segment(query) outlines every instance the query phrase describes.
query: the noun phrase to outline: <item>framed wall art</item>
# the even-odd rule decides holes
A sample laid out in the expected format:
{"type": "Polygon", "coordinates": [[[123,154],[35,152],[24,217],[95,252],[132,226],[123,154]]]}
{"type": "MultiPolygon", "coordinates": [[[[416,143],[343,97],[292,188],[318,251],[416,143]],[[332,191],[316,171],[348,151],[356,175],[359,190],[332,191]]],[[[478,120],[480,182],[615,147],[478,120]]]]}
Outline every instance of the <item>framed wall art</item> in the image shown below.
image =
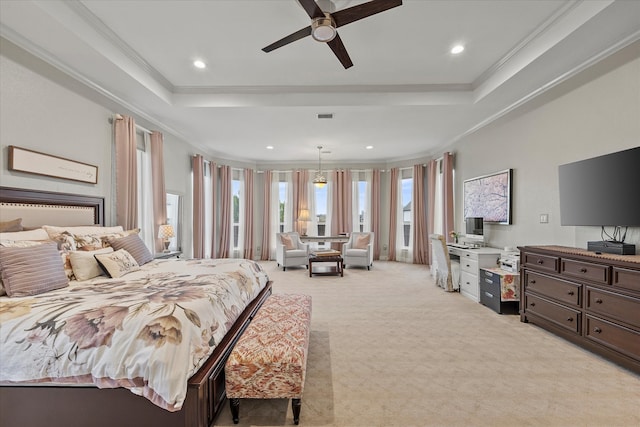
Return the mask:
{"type": "Polygon", "coordinates": [[[464,218],[473,217],[481,217],[485,222],[503,224],[512,224],[512,179],[513,169],[506,170],[470,179],[464,181],[463,186],[464,210],[464,218]]]}
{"type": "Polygon", "coordinates": [[[97,184],[98,174],[98,167],[93,165],[43,153],[10,145],[9,148],[9,170],[17,171],[51,177],[65,179],[93,184],[97,184]]]}

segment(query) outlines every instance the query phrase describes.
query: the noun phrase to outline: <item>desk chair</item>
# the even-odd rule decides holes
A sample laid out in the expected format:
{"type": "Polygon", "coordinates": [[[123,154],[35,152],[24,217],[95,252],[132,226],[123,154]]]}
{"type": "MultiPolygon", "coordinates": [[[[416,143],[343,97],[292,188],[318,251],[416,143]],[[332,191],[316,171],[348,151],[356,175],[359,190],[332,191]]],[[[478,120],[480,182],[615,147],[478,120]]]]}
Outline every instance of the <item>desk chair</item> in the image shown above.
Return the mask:
{"type": "Polygon", "coordinates": [[[452,263],[450,259],[444,236],[437,234],[432,234],[429,236],[432,246],[432,272],[435,272],[435,280],[436,284],[448,292],[453,292],[459,289],[459,263],[452,263]]]}

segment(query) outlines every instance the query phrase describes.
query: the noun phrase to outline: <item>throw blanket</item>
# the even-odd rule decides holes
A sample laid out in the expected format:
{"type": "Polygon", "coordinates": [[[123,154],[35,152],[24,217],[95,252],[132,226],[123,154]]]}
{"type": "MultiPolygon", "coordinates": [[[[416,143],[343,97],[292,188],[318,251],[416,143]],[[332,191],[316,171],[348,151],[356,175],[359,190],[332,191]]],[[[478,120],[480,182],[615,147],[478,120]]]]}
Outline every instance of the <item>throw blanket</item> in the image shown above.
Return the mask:
{"type": "Polygon", "coordinates": [[[20,298],[0,297],[0,383],[58,383],[94,384],[102,388],[125,387],[171,412],[181,409],[187,390],[187,381],[202,365],[247,305],[253,300],[269,280],[259,264],[248,260],[209,259],[205,260],[174,260],[154,261],[119,279],[100,277],[85,282],[71,282],[69,287],[44,294],[20,298]]]}

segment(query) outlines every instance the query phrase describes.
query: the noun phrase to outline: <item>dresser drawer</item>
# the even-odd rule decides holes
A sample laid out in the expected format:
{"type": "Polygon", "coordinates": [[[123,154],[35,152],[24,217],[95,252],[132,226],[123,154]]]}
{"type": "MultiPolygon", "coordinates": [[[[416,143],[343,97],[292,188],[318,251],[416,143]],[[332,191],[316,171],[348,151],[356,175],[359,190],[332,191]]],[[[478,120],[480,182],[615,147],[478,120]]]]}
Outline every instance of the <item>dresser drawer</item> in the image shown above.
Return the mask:
{"type": "Polygon", "coordinates": [[[478,263],[477,259],[470,259],[461,257],[460,260],[460,265],[461,271],[465,271],[475,275],[479,274],[478,273],[478,263]]]}
{"type": "Polygon", "coordinates": [[[580,311],[575,310],[536,296],[526,293],[525,296],[525,312],[534,314],[551,322],[569,331],[579,334],[581,333],[580,326],[580,321],[581,315],[580,311]]]}
{"type": "Polygon", "coordinates": [[[552,256],[544,255],[534,253],[524,252],[524,260],[522,260],[523,264],[530,267],[534,268],[538,270],[542,270],[556,273],[559,272],[559,268],[560,258],[552,256]]]}
{"type": "Polygon", "coordinates": [[[629,270],[617,267],[613,267],[612,284],[613,286],[630,290],[640,292],[640,271],[629,270]]]}
{"type": "Polygon", "coordinates": [[[632,326],[640,328],[640,299],[635,298],[624,295],[609,292],[589,287],[586,288],[586,304],[585,309],[590,312],[597,313],[602,316],[616,320],[622,321],[632,326]]]}
{"type": "Polygon", "coordinates": [[[590,340],[601,344],[635,359],[640,360],[640,332],[616,324],[593,316],[586,315],[586,323],[585,336],[590,340]]]}
{"type": "Polygon", "coordinates": [[[525,271],[525,291],[532,291],[575,306],[580,306],[581,303],[580,296],[581,285],[565,281],[530,271],[525,271]]]}
{"type": "Polygon", "coordinates": [[[599,284],[608,285],[610,282],[610,267],[604,265],[572,260],[563,259],[561,263],[561,275],[582,280],[588,280],[599,284]]]}

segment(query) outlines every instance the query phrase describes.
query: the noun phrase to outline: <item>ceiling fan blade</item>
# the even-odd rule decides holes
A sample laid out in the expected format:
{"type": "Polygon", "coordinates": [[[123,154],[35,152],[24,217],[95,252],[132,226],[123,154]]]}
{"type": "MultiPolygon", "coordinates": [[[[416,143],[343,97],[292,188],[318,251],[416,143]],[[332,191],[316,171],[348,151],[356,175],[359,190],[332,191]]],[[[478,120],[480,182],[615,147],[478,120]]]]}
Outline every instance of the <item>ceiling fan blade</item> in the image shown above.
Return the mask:
{"type": "Polygon", "coordinates": [[[336,28],[349,24],[353,22],[390,9],[402,5],[402,0],[372,0],[372,1],[341,10],[331,14],[331,16],[336,24],[336,28]]]}
{"type": "Polygon", "coordinates": [[[269,45],[262,49],[265,52],[269,52],[303,38],[310,35],[312,30],[310,25],[281,39],[269,45]]]}
{"type": "Polygon", "coordinates": [[[311,19],[325,16],[323,12],[314,0],[298,0],[301,5],[305,10],[311,19]]]}
{"type": "Polygon", "coordinates": [[[354,65],[353,64],[339,35],[336,34],[335,38],[327,43],[336,56],[340,61],[346,70],[347,69],[354,65]]]}

